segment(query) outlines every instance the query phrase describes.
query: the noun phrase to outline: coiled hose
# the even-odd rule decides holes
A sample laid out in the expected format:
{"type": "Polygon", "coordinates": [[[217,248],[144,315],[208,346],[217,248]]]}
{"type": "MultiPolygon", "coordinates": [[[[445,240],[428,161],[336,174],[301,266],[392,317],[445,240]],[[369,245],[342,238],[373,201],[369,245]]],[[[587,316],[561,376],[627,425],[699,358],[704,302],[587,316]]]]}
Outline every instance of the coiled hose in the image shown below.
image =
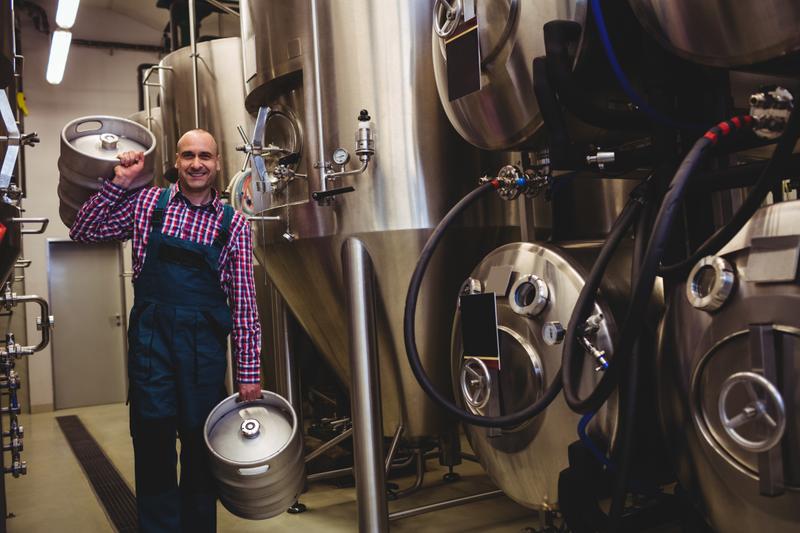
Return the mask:
{"type": "MultiPolygon", "coordinates": [[[[633,286],[630,302],[619,338],[615,344],[614,359],[593,391],[585,398],[579,398],[577,380],[584,355],[579,343],[580,327],[585,321],[594,305],[596,294],[607,264],[599,260],[595,264],[573,310],[567,330],[562,357],[562,374],[565,401],[574,412],[584,414],[598,410],[608,398],[618,383],[621,368],[627,365],[646,316],[646,308],[658,270],[659,262],[664,253],[674,220],[678,213],[689,179],[702,161],[709,148],[715,144],[719,138],[740,130],[751,122],[751,117],[736,117],[712,128],[696,142],[682,162],[669,186],[658,211],[646,250],[641,262],[639,276],[633,286]]],[[[610,256],[617,243],[609,237],[600,253],[601,257],[610,256]]]]}
{"type": "Polygon", "coordinates": [[[486,193],[500,186],[496,179],[480,186],[469,193],[450,210],[436,227],[423,248],[419,260],[411,278],[407,295],[404,312],[404,339],[408,361],[414,375],[422,388],[437,405],[466,423],[483,427],[512,427],[532,418],[544,411],[559,394],[563,382],[560,369],[555,376],[542,397],[534,403],[519,411],[511,414],[493,417],[479,416],[464,410],[452,402],[438,391],[427,375],[421,362],[416,342],[415,325],[415,316],[421,284],[428,266],[438,245],[448,228],[456,217],[486,193]]]}

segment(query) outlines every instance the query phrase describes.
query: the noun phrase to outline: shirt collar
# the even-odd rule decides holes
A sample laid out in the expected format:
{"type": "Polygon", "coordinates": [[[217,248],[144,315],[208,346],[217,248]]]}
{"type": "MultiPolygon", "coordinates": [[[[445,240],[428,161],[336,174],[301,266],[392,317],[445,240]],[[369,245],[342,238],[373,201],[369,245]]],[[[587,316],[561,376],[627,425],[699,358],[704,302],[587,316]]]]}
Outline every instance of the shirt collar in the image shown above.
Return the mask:
{"type": "Polygon", "coordinates": [[[174,201],[179,198],[180,200],[185,202],[187,206],[198,209],[212,209],[218,213],[222,206],[218,192],[213,188],[211,189],[212,193],[212,199],[207,203],[199,206],[193,205],[181,192],[179,182],[175,182],[171,187],[171,191],[170,202],[174,201]]]}

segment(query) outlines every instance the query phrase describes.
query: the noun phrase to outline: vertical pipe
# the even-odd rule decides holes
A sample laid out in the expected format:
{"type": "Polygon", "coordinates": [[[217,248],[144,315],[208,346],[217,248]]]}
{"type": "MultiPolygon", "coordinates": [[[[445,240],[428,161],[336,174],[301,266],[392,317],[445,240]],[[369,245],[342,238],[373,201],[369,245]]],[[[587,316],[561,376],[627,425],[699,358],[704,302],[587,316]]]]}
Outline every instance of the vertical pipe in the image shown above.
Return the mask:
{"type": "Polygon", "coordinates": [[[352,375],[351,392],[355,473],[357,497],[359,532],[388,532],[388,511],[385,487],[380,391],[377,351],[375,313],[374,274],[372,261],[362,242],[352,237],[343,242],[342,257],[345,285],[347,290],[350,348],[350,363],[352,375]]]}
{"type": "Polygon", "coordinates": [[[321,74],[321,70],[318,6],[317,0],[311,0],[311,7],[312,40],[313,56],[314,99],[317,133],[319,174],[321,191],[327,191],[327,183],[326,176],[327,172],[326,161],[326,154],[322,113],[321,74]]]}
{"type": "Polygon", "coordinates": [[[290,403],[299,417],[302,413],[302,407],[297,378],[297,371],[292,350],[293,349],[289,327],[286,302],[274,286],[270,284],[270,298],[272,311],[273,329],[273,342],[275,357],[276,391],[290,403]]]}
{"type": "Polygon", "coordinates": [[[196,35],[196,0],[189,0],[189,18],[190,40],[192,63],[193,87],[194,121],[194,128],[200,128],[199,105],[199,91],[197,46],[196,35]]]}

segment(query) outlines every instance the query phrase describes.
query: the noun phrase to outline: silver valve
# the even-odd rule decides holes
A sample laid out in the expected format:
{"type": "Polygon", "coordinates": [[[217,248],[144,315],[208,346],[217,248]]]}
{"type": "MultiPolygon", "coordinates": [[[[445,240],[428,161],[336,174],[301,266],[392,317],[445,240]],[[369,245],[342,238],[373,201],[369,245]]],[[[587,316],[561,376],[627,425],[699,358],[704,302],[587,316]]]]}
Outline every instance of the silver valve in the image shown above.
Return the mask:
{"type": "Polygon", "coordinates": [[[22,452],[24,448],[22,439],[15,437],[10,440],[8,444],[4,445],[2,449],[7,452],[18,453],[22,452]]]}
{"type": "MultiPolygon", "coordinates": [[[[367,170],[370,160],[375,154],[375,137],[374,128],[369,113],[366,109],[362,109],[357,118],[358,124],[355,136],[355,153],[361,163],[359,168],[351,170],[344,170],[344,166],[349,160],[349,154],[343,148],[338,148],[334,151],[332,159],[342,169],[337,171],[330,170],[331,164],[327,161],[323,164],[318,161],[315,167],[320,168],[325,178],[326,183],[342,177],[361,174],[367,170]]],[[[336,195],[355,191],[353,187],[348,186],[330,189],[326,188],[312,193],[312,198],[322,205],[329,205],[336,195]]]]}
{"type": "Polygon", "coordinates": [[[606,164],[614,163],[616,158],[615,152],[605,151],[598,151],[593,155],[586,155],[586,161],[587,165],[596,165],[600,169],[604,169],[606,164]]]}
{"type": "Polygon", "coordinates": [[[758,92],[750,96],[750,114],[753,118],[754,124],[754,132],[760,137],[767,139],[775,139],[781,136],[787,124],[794,105],[794,100],[791,92],[780,86],[764,87],[758,92]]]}
{"type": "Polygon", "coordinates": [[[506,200],[514,200],[523,194],[529,197],[535,197],[550,184],[550,177],[538,170],[532,169],[522,170],[519,166],[513,165],[506,165],[499,170],[497,176],[493,178],[486,176],[480,178],[478,183],[483,184],[496,180],[498,182],[497,191],[500,197],[506,200]]]}
{"type": "Polygon", "coordinates": [[[599,371],[607,369],[609,365],[607,360],[605,356],[606,355],[604,350],[597,349],[585,336],[581,336],[580,341],[583,346],[588,353],[593,357],[598,364],[599,365],[595,367],[595,371],[599,371]]]}
{"type": "Polygon", "coordinates": [[[589,339],[590,336],[596,335],[604,318],[603,313],[596,313],[588,318],[583,324],[582,333],[579,340],[584,348],[595,360],[599,365],[595,367],[595,371],[606,370],[609,365],[605,350],[598,349],[589,339]]]}
{"type": "Polygon", "coordinates": [[[369,113],[366,109],[362,109],[358,117],[358,126],[355,139],[356,141],[356,147],[355,152],[361,162],[365,162],[375,154],[375,141],[373,127],[369,113]]]}

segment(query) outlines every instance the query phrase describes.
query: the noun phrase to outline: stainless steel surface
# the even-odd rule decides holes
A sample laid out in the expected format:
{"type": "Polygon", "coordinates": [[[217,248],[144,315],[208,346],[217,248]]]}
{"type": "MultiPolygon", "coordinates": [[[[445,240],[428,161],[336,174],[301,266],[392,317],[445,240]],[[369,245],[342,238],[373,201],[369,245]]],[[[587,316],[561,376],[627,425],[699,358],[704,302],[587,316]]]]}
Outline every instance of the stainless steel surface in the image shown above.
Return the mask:
{"type": "Polygon", "coordinates": [[[758,529],[779,532],[797,531],[800,526],[800,469],[797,457],[800,438],[800,370],[800,317],[797,312],[800,301],[800,288],[795,279],[766,283],[752,280],[748,265],[760,255],[784,247],[795,248],[800,232],[800,203],[793,201],[763,207],[718,255],[730,263],[738,281],[725,306],[712,313],[693,308],[686,297],[686,283],[678,283],[671,289],[668,307],[661,326],[658,365],[659,414],[668,449],[672,451],[680,483],[716,531],[752,531],[758,529]],[[785,410],[785,428],[781,431],[781,412],[785,410]],[[761,247],[765,241],[771,244],[771,250],[761,247]]]}
{"type": "MultiPolygon", "coordinates": [[[[599,249],[599,242],[583,242],[557,246],[528,243],[515,243],[502,246],[489,254],[469,275],[485,286],[493,267],[513,267],[506,289],[518,279],[533,275],[547,282],[550,290],[550,301],[535,318],[513,311],[505,293],[496,293],[497,315],[500,343],[500,372],[493,377],[500,382],[488,389],[496,405],[501,404],[505,413],[516,412],[540,398],[560,367],[563,345],[547,343],[542,334],[543,325],[554,322],[568,323],[588,271],[599,249]]],[[[568,466],[567,448],[576,438],[576,428],[581,416],[572,412],[560,395],[544,412],[530,421],[514,428],[492,432],[488,429],[465,425],[465,431],[472,447],[493,482],[511,498],[525,506],[538,509],[550,509],[558,506],[558,474],[568,466]]],[[[601,291],[602,297],[594,312],[605,315],[592,342],[613,357],[611,340],[616,334],[616,319],[625,309],[625,295],[629,288],[630,252],[624,251],[612,262],[601,291]]],[[[606,407],[595,416],[587,429],[590,438],[604,451],[612,450],[617,425],[616,398],[612,397],[606,407]]],[[[460,313],[454,319],[451,356],[453,387],[459,391],[464,361],[462,346],[460,313]]],[[[594,370],[594,359],[587,353],[583,366],[580,394],[585,397],[600,377],[594,370]]],[[[477,412],[460,393],[457,401],[477,412]]]]}
{"type": "MultiPolygon", "coordinates": [[[[216,187],[223,191],[241,167],[243,156],[235,147],[240,141],[237,126],[242,125],[247,132],[252,130],[253,120],[244,108],[244,89],[242,80],[241,43],[238,36],[197,43],[199,96],[198,102],[200,118],[199,127],[210,131],[217,140],[221,157],[221,169],[216,187]]],[[[165,142],[164,153],[173,165],[177,141],[182,134],[195,127],[193,97],[193,64],[191,47],[185,47],[166,55],[158,65],[172,69],[159,71],[159,82],[161,86],[161,104],[165,142]]]]}
{"type": "Polygon", "coordinates": [[[139,111],[129,116],[128,119],[141,125],[150,130],[156,140],[154,160],[153,177],[155,184],[159,186],[164,186],[167,182],[163,179],[165,164],[165,157],[167,153],[172,154],[172,149],[164,151],[164,141],[163,120],[160,107],[152,107],[150,110],[150,118],[147,117],[147,110],[143,111],[139,111]]]}
{"type": "MultiPolygon", "coordinates": [[[[281,106],[296,116],[305,136],[296,170],[308,173],[308,179],[297,179],[264,204],[275,206],[264,214],[282,216],[281,222],[255,223],[257,254],[287,303],[344,384],[351,381],[348,353],[347,319],[340,250],[346,237],[355,236],[365,244],[373,261],[377,280],[377,339],[380,364],[384,428],[389,434],[402,422],[410,439],[439,433],[447,425],[443,414],[427,399],[408,368],[402,340],[402,306],[417,257],[430,231],[452,205],[474,186],[481,171],[479,153],[458,138],[441,109],[435,87],[430,53],[431,3],[425,0],[391,3],[391,16],[387,16],[386,5],[366,0],[316,3],[320,60],[314,63],[310,0],[264,2],[242,1],[242,36],[252,35],[258,45],[258,74],[248,85],[247,107],[253,112],[260,106],[281,106]],[[368,109],[377,130],[376,155],[365,174],[338,179],[331,187],[353,186],[356,191],[337,196],[331,205],[321,206],[310,200],[310,192],[321,190],[320,171],[313,166],[323,151],[329,160],[335,147],[351,147],[360,109],[368,109]],[[320,144],[317,115],[321,111],[324,136],[320,144]],[[315,87],[321,87],[321,110],[316,105],[315,87]],[[352,31],[357,26],[371,31],[352,31]]],[[[474,207],[443,244],[423,287],[418,330],[419,343],[428,370],[443,391],[449,388],[447,362],[439,356],[448,350],[448,334],[455,294],[471,266],[498,243],[515,238],[516,208],[491,197],[474,207]]],[[[264,146],[272,141],[267,131],[264,146]]]]}
{"type": "Polygon", "coordinates": [[[400,511],[393,512],[389,514],[389,520],[393,521],[411,517],[427,513],[476,502],[502,495],[504,491],[498,490],[491,490],[483,493],[447,500],[400,511]]]}
{"type": "Polygon", "coordinates": [[[143,175],[131,184],[132,188],[144,186],[152,181],[155,161],[155,151],[156,139],[150,131],[133,121],[117,117],[105,116],[88,116],[73,120],[64,127],[61,133],[61,147],[58,165],[60,176],[58,190],[60,202],[59,212],[64,225],[71,226],[80,207],[89,197],[100,189],[104,179],[111,179],[114,174],[113,169],[119,162],[116,156],[120,153],[131,150],[145,152],[145,163],[143,175]],[[103,148],[100,136],[109,132],[119,137],[119,141],[111,148],[103,148]]]}
{"type": "Polygon", "coordinates": [[[197,42],[196,35],[197,28],[196,5],[196,0],[188,0],[188,8],[190,37],[190,41],[192,73],[193,106],[194,128],[200,128],[199,82],[197,42]]]}
{"type": "MultiPolygon", "coordinates": [[[[587,0],[553,0],[537,1],[515,0],[476,0],[481,59],[481,90],[451,101],[449,95],[445,41],[433,28],[432,35],[432,47],[433,63],[440,99],[450,120],[460,134],[473,145],[488,150],[510,149],[526,142],[542,128],[543,123],[533,91],[532,61],[536,57],[545,55],[542,26],[552,20],[573,20],[583,25],[586,18],[587,0]]],[[[439,4],[430,3],[430,9],[438,11],[439,4]]]]}
{"type": "Polygon", "coordinates": [[[800,50],[800,33],[796,32],[800,20],[800,4],[793,0],[628,0],[636,15],[646,30],[664,46],[684,58],[704,64],[725,67],[749,65],[775,58],[800,50]]]}
{"type": "Polygon", "coordinates": [[[239,403],[236,394],[229,396],[213,409],[205,422],[204,431],[206,445],[210,453],[212,473],[217,480],[221,503],[232,513],[244,518],[255,519],[270,518],[286,511],[296,500],[302,489],[304,481],[304,467],[301,431],[296,414],[286,399],[272,392],[262,391],[262,397],[257,400],[239,403]]]}
{"type": "Polygon", "coordinates": [[[351,382],[351,404],[353,427],[354,464],[359,532],[389,532],[384,466],[382,414],[377,345],[375,276],[371,259],[364,243],[355,238],[349,238],[344,243],[342,249],[343,274],[347,291],[347,302],[349,323],[351,382]]]}

